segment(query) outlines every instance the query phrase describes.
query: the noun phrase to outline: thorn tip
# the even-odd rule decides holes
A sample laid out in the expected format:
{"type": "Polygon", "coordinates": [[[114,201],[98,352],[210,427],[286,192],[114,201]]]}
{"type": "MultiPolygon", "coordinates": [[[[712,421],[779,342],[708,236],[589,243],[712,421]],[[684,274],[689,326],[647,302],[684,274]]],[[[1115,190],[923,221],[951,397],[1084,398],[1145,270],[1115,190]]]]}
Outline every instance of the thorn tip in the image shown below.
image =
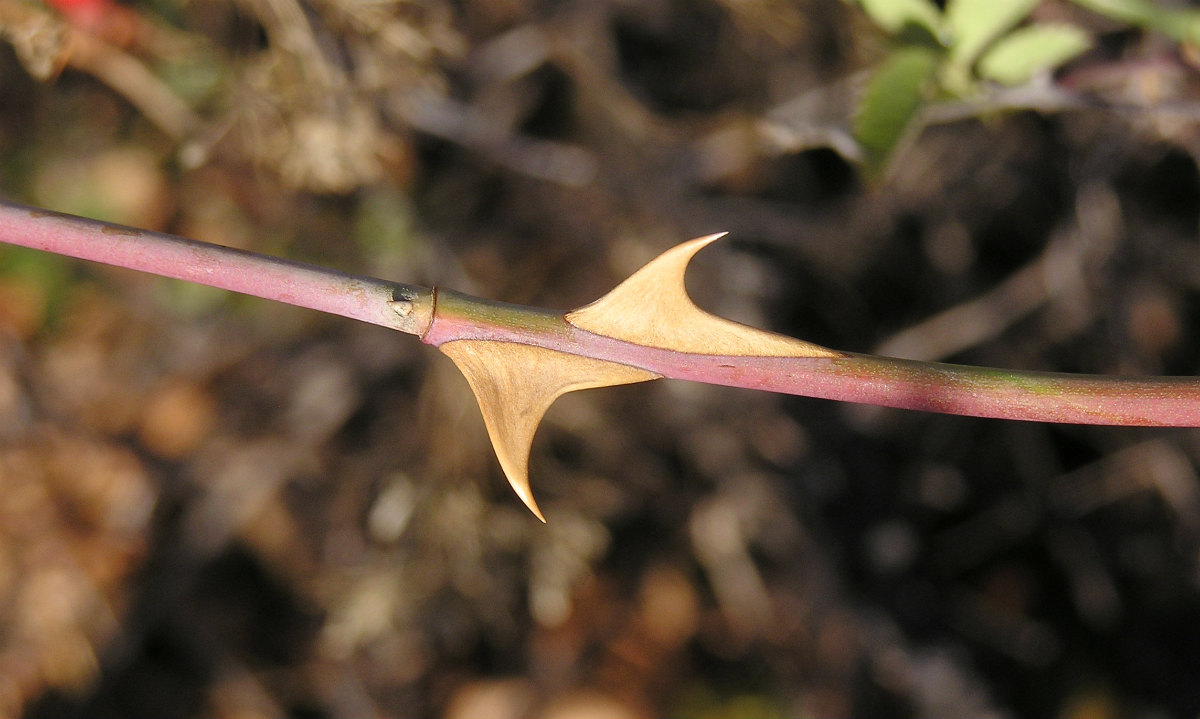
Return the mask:
{"type": "Polygon", "coordinates": [[[523,496],[522,500],[534,515],[543,523],[547,523],[547,520],[531,496],[527,501],[523,496]]]}

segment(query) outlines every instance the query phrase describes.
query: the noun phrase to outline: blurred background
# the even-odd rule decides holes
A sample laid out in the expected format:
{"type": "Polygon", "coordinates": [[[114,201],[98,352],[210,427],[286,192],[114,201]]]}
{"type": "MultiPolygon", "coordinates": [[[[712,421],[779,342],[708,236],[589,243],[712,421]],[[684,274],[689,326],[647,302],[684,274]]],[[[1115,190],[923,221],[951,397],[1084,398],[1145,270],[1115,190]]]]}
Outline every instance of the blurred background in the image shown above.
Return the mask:
{"type": "MultiPolygon", "coordinates": [[[[1195,716],[1200,710],[1200,435],[1193,430],[1060,426],[938,416],[667,381],[570,394],[553,406],[533,443],[532,482],[549,524],[538,523],[506,486],[467,385],[447,359],[407,335],[263,301],[8,247],[0,249],[0,716],[337,717],[1195,716]]],[[[1067,23],[1086,34],[1088,49],[1005,88],[974,76],[968,84],[917,82],[920,118],[901,108],[886,142],[867,137],[865,94],[901,47],[928,42],[840,0],[54,0],[0,0],[0,193],[12,200],[407,282],[565,310],[592,301],[657,253],[690,237],[726,229],[731,235],[696,258],[688,284],[700,305],[731,318],[840,349],[1004,367],[1118,374],[1200,374],[1199,62],[1184,3],[1160,3],[1159,23],[1047,0],[1014,24],[1067,23]]]]}

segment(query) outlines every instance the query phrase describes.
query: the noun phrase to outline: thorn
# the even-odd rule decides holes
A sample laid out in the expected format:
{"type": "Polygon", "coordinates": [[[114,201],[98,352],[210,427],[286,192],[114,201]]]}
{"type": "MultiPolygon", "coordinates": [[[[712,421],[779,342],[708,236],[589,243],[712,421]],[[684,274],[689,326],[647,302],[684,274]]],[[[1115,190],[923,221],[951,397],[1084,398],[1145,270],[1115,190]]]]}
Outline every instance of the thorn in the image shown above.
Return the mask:
{"type": "Polygon", "coordinates": [[[843,354],[800,340],[760,330],[716,316],[696,306],[687,293],[685,282],[686,270],[693,256],[704,247],[728,234],[721,232],[697,238],[671,248],[644,266],[597,301],[566,314],[565,319],[574,326],[593,333],[643,346],[694,354],[773,357],[839,357],[843,354]]]}
{"type": "Polygon", "coordinates": [[[569,391],[651,380],[660,377],[652,372],[616,363],[513,342],[469,339],[450,341],[439,346],[439,350],[451,358],[466,378],[477,400],[498,460],[512,488],[523,502],[542,522],[547,521],[534,500],[528,476],[528,463],[533,437],[543,415],[556,398],[569,391]]]}
{"type": "Polygon", "coordinates": [[[515,484],[510,481],[522,501],[533,514],[543,523],[548,523],[533,497],[528,491],[522,492],[515,484]]]}

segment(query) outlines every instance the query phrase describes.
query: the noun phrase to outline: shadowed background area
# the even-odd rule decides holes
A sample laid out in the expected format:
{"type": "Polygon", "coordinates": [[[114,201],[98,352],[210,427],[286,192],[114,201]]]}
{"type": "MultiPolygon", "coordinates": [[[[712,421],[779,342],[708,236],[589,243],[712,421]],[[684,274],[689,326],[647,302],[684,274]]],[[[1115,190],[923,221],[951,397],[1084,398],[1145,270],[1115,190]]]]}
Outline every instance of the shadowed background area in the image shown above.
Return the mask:
{"type": "MultiPolygon", "coordinates": [[[[534,443],[530,477],[549,524],[538,523],[506,486],[466,383],[447,359],[407,335],[262,301],[6,247],[0,249],[0,716],[129,716],[762,717],[779,716],[1193,716],[1200,710],[1199,435],[1193,430],[1053,426],[891,411],[671,381],[568,394],[552,407],[534,443]]],[[[713,313],[836,348],[1003,367],[1118,374],[1200,374],[1198,56],[1193,48],[1050,1],[1038,12],[1086,26],[1098,44],[1052,79],[1078,101],[935,116],[873,179],[858,166],[849,129],[863,74],[887,52],[887,41],[852,5],[836,0],[580,0],[569,2],[283,0],[0,3],[0,192],[16,201],[489,298],[568,310],[593,300],[657,253],[688,238],[726,229],[731,235],[698,256],[688,281],[695,300],[713,313]]]]}

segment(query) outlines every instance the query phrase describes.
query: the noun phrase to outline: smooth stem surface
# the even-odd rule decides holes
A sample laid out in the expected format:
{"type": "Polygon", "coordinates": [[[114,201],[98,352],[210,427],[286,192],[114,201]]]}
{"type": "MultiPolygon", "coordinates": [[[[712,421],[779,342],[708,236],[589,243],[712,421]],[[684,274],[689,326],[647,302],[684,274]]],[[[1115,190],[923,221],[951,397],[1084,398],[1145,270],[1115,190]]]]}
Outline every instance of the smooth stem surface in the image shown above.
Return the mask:
{"type": "Polygon", "coordinates": [[[194,282],[344,316],[418,335],[434,347],[455,340],[492,340],[530,345],[647,370],[663,377],[909,409],[1011,419],[1090,424],[1200,426],[1200,379],[1189,377],[1120,377],[1005,370],[895,359],[851,353],[828,357],[734,356],[681,352],[617,339],[577,328],[556,312],[482,300],[447,290],[435,292],[426,288],[378,280],[173,236],[0,202],[0,241],[12,244],[194,282]]]}
{"type": "Polygon", "coordinates": [[[429,323],[432,310],[432,292],[425,288],[341,273],[337,271],[151,231],[130,228],[0,201],[0,238],[2,242],[197,283],[348,317],[414,334],[421,334],[429,323]]]}
{"type": "Polygon", "coordinates": [[[719,358],[696,358],[682,371],[667,375],[684,379],[703,373],[714,383],[899,408],[984,417],[1061,423],[1156,426],[1200,426],[1200,380],[1189,377],[1118,377],[999,369],[897,359],[850,353],[842,358],[827,359],[749,358],[738,367],[730,367],[719,358]]]}
{"type": "Polygon", "coordinates": [[[684,353],[630,343],[577,329],[561,317],[518,307],[489,302],[442,290],[438,294],[437,313],[423,340],[436,346],[455,340],[472,339],[516,342],[641,368],[669,378],[883,406],[973,416],[1064,423],[1155,426],[1200,426],[1200,377],[1121,377],[997,369],[897,359],[846,352],[835,358],[726,356],[684,353]]]}

